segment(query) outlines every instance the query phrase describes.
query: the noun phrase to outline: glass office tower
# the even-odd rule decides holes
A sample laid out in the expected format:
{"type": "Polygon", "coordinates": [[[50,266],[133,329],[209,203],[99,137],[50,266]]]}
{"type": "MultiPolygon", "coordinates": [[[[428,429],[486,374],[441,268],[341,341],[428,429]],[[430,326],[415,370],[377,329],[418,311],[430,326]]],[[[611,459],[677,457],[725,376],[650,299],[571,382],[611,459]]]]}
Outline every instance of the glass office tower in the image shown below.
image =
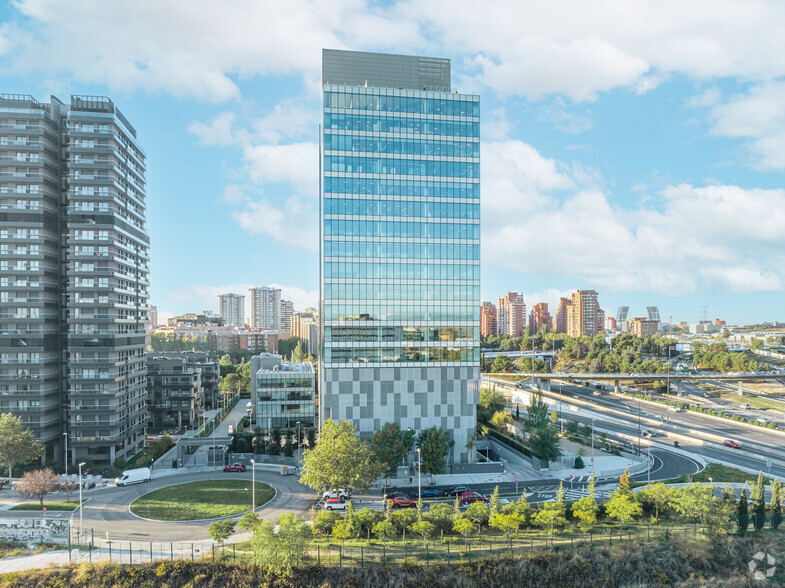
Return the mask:
{"type": "Polygon", "coordinates": [[[435,425],[443,428],[454,440],[451,461],[471,460],[465,445],[475,428],[479,386],[480,233],[479,136],[479,97],[450,92],[450,62],[446,59],[323,50],[323,131],[321,221],[321,288],[323,340],[320,375],[320,419],[350,419],[366,438],[390,421],[418,432],[435,425]]]}

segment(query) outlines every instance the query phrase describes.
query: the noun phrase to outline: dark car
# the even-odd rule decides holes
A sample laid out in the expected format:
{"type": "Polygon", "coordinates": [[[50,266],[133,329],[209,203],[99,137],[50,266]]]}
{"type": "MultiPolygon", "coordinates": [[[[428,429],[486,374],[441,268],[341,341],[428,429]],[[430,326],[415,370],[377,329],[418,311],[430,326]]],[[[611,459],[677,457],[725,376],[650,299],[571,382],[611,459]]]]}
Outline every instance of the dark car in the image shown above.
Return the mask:
{"type": "Polygon", "coordinates": [[[438,490],[431,488],[432,489],[428,489],[422,490],[422,491],[420,495],[421,498],[436,498],[440,496],[441,494],[438,490]]]}
{"type": "Polygon", "coordinates": [[[443,496],[456,496],[461,494],[465,492],[469,492],[471,490],[466,486],[455,486],[443,492],[443,496]]]}
{"type": "Polygon", "coordinates": [[[390,489],[385,493],[384,498],[385,499],[392,499],[396,497],[397,496],[408,496],[408,493],[406,491],[397,489],[390,489]]]}
{"type": "Polygon", "coordinates": [[[473,504],[471,503],[480,502],[487,503],[488,501],[486,497],[476,492],[464,492],[460,494],[459,499],[461,504],[464,505],[473,504]]]}
{"type": "Polygon", "coordinates": [[[738,442],[733,440],[725,439],[723,443],[724,446],[737,449],[741,448],[741,444],[738,442]]]}
{"type": "Polygon", "coordinates": [[[226,472],[244,472],[246,469],[245,465],[241,463],[232,463],[234,464],[224,466],[223,471],[226,472]]]}

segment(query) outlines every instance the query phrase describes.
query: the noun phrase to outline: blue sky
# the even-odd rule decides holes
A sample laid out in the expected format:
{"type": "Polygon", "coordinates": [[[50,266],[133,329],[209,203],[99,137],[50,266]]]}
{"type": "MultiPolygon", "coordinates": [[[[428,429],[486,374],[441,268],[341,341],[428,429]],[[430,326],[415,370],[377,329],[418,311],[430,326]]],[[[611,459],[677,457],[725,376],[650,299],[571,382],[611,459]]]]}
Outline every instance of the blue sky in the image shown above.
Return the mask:
{"type": "Polygon", "coordinates": [[[241,0],[231,2],[138,0],[134,2],[19,0],[0,7],[0,90],[48,99],[48,95],[108,94],[137,129],[148,156],[148,220],[152,243],[152,303],[168,313],[217,309],[217,293],[277,283],[298,309],[317,304],[318,270],[317,254],[319,79],[322,47],[450,57],[455,89],[482,95],[483,300],[494,300],[511,289],[525,293],[528,303],[551,302],[577,288],[595,288],[608,315],[624,303],[640,316],[648,305],[658,305],[664,319],[695,321],[706,315],[737,323],[784,319],[785,251],[785,6],[780,2],[692,1],[686,10],[683,2],[530,2],[503,0],[489,4],[466,0],[379,2],[352,0],[270,2],[241,0]]]}

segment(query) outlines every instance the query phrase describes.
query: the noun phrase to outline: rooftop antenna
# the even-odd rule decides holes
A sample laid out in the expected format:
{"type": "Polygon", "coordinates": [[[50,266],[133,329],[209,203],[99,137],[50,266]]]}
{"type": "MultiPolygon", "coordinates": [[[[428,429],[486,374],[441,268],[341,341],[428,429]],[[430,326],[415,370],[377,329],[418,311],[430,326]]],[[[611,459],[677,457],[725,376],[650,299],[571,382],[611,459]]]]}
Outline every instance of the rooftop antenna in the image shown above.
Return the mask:
{"type": "Polygon", "coordinates": [[[702,311],[703,321],[707,321],[708,305],[703,304],[705,305],[702,305],[702,311]]]}

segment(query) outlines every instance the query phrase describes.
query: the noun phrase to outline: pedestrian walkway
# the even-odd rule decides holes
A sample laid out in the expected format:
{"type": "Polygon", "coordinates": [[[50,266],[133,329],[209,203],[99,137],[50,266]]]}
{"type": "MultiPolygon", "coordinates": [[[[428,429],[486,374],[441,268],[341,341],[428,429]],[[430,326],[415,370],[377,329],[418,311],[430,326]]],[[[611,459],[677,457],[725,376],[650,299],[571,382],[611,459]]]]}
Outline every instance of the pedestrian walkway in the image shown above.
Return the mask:
{"type": "Polygon", "coordinates": [[[229,426],[232,426],[235,431],[241,419],[247,415],[247,405],[249,401],[248,399],[240,398],[232,409],[208,436],[213,437],[225,437],[229,436],[229,426]]]}

